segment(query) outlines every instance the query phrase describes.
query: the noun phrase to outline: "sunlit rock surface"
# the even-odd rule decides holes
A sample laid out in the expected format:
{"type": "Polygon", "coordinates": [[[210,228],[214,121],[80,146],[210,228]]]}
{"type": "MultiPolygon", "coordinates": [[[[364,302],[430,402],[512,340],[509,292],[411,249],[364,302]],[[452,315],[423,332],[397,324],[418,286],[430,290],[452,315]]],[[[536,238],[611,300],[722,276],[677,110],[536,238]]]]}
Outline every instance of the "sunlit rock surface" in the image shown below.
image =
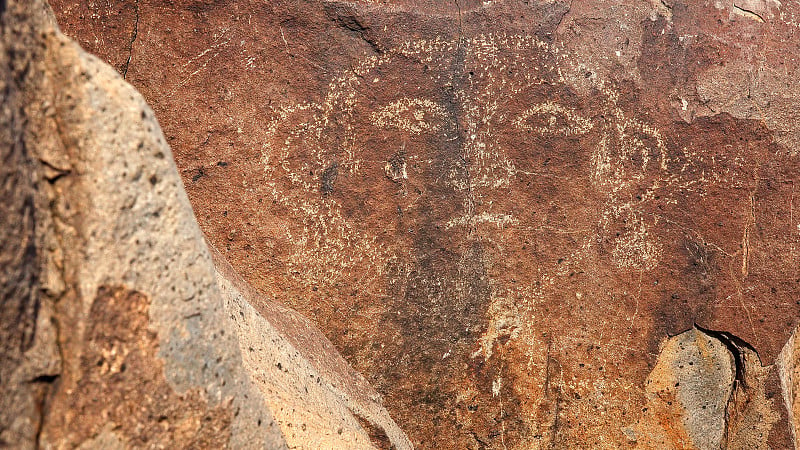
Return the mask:
{"type": "Polygon", "coordinates": [[[465,1],[250,1],[228,2],[130,0],[105,2],[52,1],[64,31],[112,65],[142,92],[160,118],[202,230],[253,287],[313,319],[350,363],[384,396],[386,407],[418,448],[587,448],[792,447],[796,386],[793,335],[800,310],[799,233],[793,207],[800,145],[798,63],[800,4],[795,1],[465,1]],[[678,400],[669,406],[658,393],[664,391],[678,400]],[[710,391],[711,380],[728,380],[710,391]]]}
{"type": "Polygon", "coordinates": [[[296,312],[276,306],[267,297],[253,294],[220,257],[214,264],[184,190],[170,150],[153,113],[139,93],[111,68],[60,33],[45,2],[40,1],[0,1],[0,153],[3,163],[0,175],[3,202],[0,217],[0,448],[45,448],[373,448],[377,445],[408,449],[411,445],[380,404],[380,396],[345,362],[327,339],[296,312]]]}

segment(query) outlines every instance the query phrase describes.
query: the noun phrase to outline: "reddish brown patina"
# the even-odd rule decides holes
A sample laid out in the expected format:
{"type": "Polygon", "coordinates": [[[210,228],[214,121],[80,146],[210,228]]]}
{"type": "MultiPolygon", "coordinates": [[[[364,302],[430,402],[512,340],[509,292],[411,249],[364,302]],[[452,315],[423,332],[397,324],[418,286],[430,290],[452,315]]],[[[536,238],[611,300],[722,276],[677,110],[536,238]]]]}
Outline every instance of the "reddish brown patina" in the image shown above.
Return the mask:
{"type": "MultiPolygon", "coordinates": [[[[630,442],[620,428],[637,422],[644,400],[643,384],[654,365],[662,340],[695,326],[733,335],[756,350],[764,366],[772,363],[799,321],[798,222],[792,209],[798,170],[794,107],[784,99],[794,88],[798,5],[790,1],[779,10],[750,11],[662,2],[659,8],[616,2],[486,2],[425,3],[379,1],[358,3],[286,1],[273,2],[119,1],[103,6],[68,0],[52,1],[64,31],[114,65],[153,105],[171,144],[201,226],[241,274],[257,288],[314,319],[354,367],[385,395],[387,408],[421,449],[446,441],[459,448],[549,445],[619,446],[630,442]],[[737,93],[721,100],[710,77],[743,60],[743,77],[726,79],[730,86],[754,86],[751,107],[742,107],[737,93]],[[785,81],[784,96],[769,92],[785,81]]],[[[789,438],[785,413],[768,438],[777,446],[789,438]]],[[[773,373],[769,396],[781,396],[773,373]]]]}

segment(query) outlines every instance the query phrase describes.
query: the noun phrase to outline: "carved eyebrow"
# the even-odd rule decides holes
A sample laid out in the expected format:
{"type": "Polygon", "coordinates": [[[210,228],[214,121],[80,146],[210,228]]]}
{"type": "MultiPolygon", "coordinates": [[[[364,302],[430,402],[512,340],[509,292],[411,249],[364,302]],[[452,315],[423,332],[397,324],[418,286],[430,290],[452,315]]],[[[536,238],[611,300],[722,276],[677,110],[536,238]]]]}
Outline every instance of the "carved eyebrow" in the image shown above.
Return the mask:
{"type": "Polygon", "coordinates": [[[523,112],[513,120],[513,125],[518,128],[523,130],[536,132],[542,135],[551,135],[558,134],[566,136],[571,136],[585,134],[593,128],[592,122],[588,119],[580,115],[573,109],[552,101],[546,101],[532,106],[523,112]],[[528,123],[528,119],[538,115],[547,118],[549,114],[549,121],[540,126],[535,126],[528,123]],[[559,126],[558,121],[558,116],[562,117],[565,123],[559,126]]]}
{"type": "Polygon", "coordinates": [[[377,126],[384,128],[397,128],[415,135],[425,132],[433,132],[438,131],[442,128],[442,124],[447,116],[445,109],[439,104],[427,98],[401,98],[382,107],[377,111],[371,114],[371,118],[377,126]]]}

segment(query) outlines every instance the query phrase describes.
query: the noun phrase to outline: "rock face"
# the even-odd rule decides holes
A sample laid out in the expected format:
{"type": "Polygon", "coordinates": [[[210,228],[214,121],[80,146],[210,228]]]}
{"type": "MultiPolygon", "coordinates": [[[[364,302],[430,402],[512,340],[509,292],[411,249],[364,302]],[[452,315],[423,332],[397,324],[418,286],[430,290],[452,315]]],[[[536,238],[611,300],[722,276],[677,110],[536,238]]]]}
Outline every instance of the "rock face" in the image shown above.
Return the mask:
{"type": "Polygon", "coordinates": [[[381,406],[379,396],[344,361],[319,331],[292,311],[274,306],[262,296],[239,294],[249,289],[218,257],[218,273],[185,194],[169,148],[151,110],[139,94],[112,69],[60,33],[45,2],[0,1],[0,117],[2,209],[0,264],[0,447],[7,448],[322,448],[372,448],[379,443],[409,449],[410,443],[381,406]]]}
{"type": "Polygon", "coordinates": [[[168,2],[133,0],[100,3],[53,0],[56,15],[67,33],[118,69],[152,103],[172,147],[192,204],[209,239],[254,287],[314,319],[345,357],[385,398],[388,409],[418,448],[617,448],[791,448],[794,444],[797,356],[794,335],[800,310],[799,229],[793,208],[800,145],[798,63],[800,3],[793,1],[458,1],[453,3],[394,1],[168,2]]]}
{"type": "Polygon", "coordinates": [[[348,366],[330,342],[308,319],[293,311],[277,305],[251,288],[212,247],[218,282],[230,319],[235,325],[245,368],[252,374],[255,382],[292,448],[392,448],[404,449],[411,448],[411,443],[380,404],[380,397],[361,375],[348,366]]]}

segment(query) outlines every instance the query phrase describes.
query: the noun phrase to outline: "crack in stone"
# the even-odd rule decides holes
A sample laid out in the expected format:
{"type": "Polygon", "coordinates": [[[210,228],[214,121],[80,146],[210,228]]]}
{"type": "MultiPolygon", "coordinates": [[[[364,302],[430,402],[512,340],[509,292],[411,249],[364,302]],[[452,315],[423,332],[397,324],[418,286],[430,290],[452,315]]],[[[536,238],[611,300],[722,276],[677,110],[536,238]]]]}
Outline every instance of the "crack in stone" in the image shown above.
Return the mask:
{"type": "MultiPolygon", "coordinates": [[[[370,36],[368,33],[372,28],[357,14],[355,10],[340,8],[331,8],[326,11],[329,16],[330,20],[340,27],[352,33],[371,47],[372,51],[378,54],[383,54],[384,51],[374,37],[370,36]]],[[[285,44],[286,42],[285,37],[282,35],[285,44]]],[[[288,43],[287,50],[288,52],[288,43]]]]}
{"type": "Polygon", "coordinates": [[[136,0],[135,5],[135,20],[134,27],[128,49],[128,56],[123,69],[123,79],[127,79],[127,75],[130,64],[132,57],[133,46],[137,38],[138,34],[140,16],[139,5],[139,0],[136,0]]]}
{"type": "Polygon", "coordinates": [[[744,16],[757,21],[761,23],[766,23],[765,19],[760,15],[754,11],[743,8],[739,6],[734,3],[732,6],[738,13],[744,16]]]}
{"type": "Polygon", "coordinates": [[[744,359],[745,357],[743,349],[749,349],[757,356],[759,355],[752,346],[740,338],[728,332],[712,330],[701,327],[695,324],[695,326],[699,331],[720,341],[728,350],[734,360],[734,377],[735,383],[740,384],[743,388],[747,388],[747,377],[745,376],[746,370],[744,359]]]}
{"type": "Polygon", "coordinates": [[[572,0],[568,3],[564,3],[567,7],[567,8],[561,15],[558,20],[558,21],[553,28],[553,32],[556,32],[561,25],[565,19],[566,17],[572,9],[572,7],[574,0],[572,0]]]}

